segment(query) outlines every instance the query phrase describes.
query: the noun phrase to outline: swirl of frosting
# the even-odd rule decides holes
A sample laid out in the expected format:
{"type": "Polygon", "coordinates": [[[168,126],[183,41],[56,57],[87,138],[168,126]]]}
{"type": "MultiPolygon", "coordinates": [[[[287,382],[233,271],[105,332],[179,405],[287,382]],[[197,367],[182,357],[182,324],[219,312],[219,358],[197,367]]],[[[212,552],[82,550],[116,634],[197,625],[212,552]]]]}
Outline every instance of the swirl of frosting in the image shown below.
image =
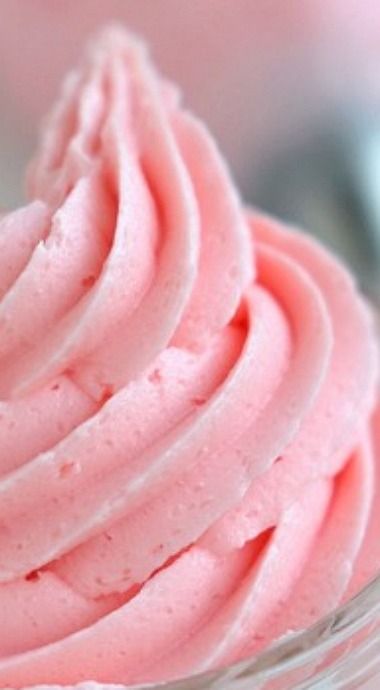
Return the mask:
{"type": "Polygon", "coordinates": [[[378,513],[376,465],[369,421],[376,402],[377,348],[369,312],[345,268],[312,240],[257,213],[246,214],[213,141],[200,123],[181,108],[177,92],[157,75],[139,41],[117,29],[110,29],[92,46],[81,70],[69,76],[62,97],[44,128],[41,147],[28,176],[32,203],[0,219],[0,624],[0,685],[15,688],[44,684],[74,685],[84,680],[128,684],[177,678],[233,661],[260,649],[289,630],[305,627],[358,588],[380,563],[380,549],[370,549],[378,513]]]}

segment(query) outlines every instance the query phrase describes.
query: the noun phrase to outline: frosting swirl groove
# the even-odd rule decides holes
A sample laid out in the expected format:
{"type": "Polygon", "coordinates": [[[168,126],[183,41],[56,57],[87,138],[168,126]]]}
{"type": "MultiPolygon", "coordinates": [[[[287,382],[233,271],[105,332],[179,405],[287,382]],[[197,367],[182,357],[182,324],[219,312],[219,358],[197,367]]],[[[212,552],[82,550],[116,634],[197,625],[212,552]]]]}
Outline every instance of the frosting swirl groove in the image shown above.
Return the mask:
{"type": "Polygon", "coordinates": [[[157,75],[139,41],[117,29],[108,30],[94,43],[81,69],[67,78],[61,99],[46,124],[39,153],[29,173],[30,203],[0,220],[0,621],[0,685],[17,688],[45,683],[71,685],[87,679],[130,684],[180,677],[235,660],[266,645],[289,630],[302,628],[333,608],[380,564],[380,550],[369,555],[368,538],[376,518],[376,466],[371,437],[371,414],[376,403],[377,349],[370,314],[347,271],[313,240],[255,212],[245,212],[215,145],[204,127],[182,108],[176,91],[157,75]]]}

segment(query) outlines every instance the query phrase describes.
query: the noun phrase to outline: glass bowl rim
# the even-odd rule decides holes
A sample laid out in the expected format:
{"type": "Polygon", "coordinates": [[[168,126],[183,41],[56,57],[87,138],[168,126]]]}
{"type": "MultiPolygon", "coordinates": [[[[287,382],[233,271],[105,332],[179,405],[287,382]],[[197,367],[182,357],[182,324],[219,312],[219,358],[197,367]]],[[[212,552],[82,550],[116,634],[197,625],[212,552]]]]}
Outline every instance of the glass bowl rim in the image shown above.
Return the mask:
{"type": "Polygon", "coordinates": [[[243,659],[236,663],[213,670],[206,671],[172,681],[129,686],[121,684],[101,684],[103,688],[111,687],[124,690],[201,690],[207,688],[218,688],[221,682],[235,681],[246,679],[252,681],[261,682],[276,678],[283,673],[302,667],[302,663],[310,663],[320,658],[323,653],[348,639],[376,619],[380,619],[380,573],[373,580],[346,602],[340,605],[306,629],[286,634],[260,653],[243,659]]]}

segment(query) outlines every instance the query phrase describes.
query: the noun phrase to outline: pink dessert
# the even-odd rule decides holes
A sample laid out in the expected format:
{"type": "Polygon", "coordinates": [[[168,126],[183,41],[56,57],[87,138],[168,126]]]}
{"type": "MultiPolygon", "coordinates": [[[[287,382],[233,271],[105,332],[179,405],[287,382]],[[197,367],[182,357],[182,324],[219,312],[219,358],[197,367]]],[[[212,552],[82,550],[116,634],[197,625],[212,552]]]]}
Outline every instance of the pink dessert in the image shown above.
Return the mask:
{"type": "Polygon", "coordinates": [[[362,587],[380,568],[380,476],[372,439],[377,390],[377,347],[371,315],[345,268],[314,241],[272,219],[244,210],[218,150],[203,125],[181,107],[177,91],[156,73],[139,41],[118,29],[110,29],[94,43],[81,69],[68,77],[60,100],[44,127],[40,150],[29,173],[30,204],[0,219],[0,687],[74,685],[85,680],[124,684],[165,681],[223,665],[257,652],[290,631],[305,628],[362,587]]]}

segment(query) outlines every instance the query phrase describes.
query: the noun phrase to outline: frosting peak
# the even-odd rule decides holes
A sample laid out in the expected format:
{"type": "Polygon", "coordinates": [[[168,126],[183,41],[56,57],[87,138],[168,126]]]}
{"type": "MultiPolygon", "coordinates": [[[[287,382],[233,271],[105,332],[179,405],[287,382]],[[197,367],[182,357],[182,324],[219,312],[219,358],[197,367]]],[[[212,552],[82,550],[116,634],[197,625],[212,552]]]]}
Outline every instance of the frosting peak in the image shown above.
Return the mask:
{"type": "Polygon", "coordinates": [[[18,688],[39,684],[73,684],[90,679],[108,683],[137,683],[170,679],[229,662],[261,648],[291,628],[304,627],[337,604],[368,569],[367,538],[377,477],[369,421],[376,399],[377,351],[370,315],[346,269],[315,242],[269,218],[244,210],[216,146],[202,124],[182,108],[177,92],[156,73],[141,42],[114,27],[94,42],[81,69],[68,76],[60,100],[44,126],[40,148],[29,173],[30,204],[0,219],[0,627],[8,633],[0,636],[0,685],[18,688]]]}

